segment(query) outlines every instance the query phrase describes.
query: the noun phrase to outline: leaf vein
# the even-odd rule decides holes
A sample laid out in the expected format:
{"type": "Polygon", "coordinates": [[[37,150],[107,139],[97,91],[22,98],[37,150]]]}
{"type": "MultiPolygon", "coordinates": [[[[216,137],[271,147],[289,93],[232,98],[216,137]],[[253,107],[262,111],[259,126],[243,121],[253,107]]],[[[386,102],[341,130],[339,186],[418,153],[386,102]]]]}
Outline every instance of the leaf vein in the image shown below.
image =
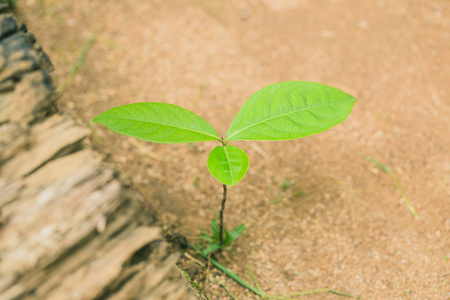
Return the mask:
{"type": "Polygon", "coordinates": [[[232,171],[230,161],[228,155],[228,153],[226,147],[222,148],[224,149],[227,160],[228,166],[230,171],[230,175],[231,181],[233,184],[234,182],[232,171]]]}
{"type": "Polygon", "coordinates": [[[183,130],[189,131],[205,135],[212,137],[216,138],[214,139],[219,139],[219,137],[206,132],[195,130],[191,128],[182,127],[178,126],[165,124],[147,121],[133,119],[121,117],[109,117],[106,119],[114,119],[121,120],[134,121],[134,122],[130,127],[136,123],[139,122],[152,124],[165,126],[183,130]]]}

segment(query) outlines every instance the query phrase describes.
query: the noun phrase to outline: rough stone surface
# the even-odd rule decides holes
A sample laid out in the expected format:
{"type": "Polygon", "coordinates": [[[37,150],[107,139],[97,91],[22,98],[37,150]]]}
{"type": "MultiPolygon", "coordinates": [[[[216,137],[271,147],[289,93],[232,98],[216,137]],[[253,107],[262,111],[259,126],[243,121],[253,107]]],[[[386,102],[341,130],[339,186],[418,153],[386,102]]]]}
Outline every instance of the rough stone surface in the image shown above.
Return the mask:
{"type": "Polygon", "coordinates": [[[19,26],[4,4],[0,2],[0,299],[56,299],[194,299],[187,289],[185,279],[175,270],[178,254],[170,254],[159,228],[150,226],[149,214],[141,204],[146,200],[125,186],[110,169],[102,165],[100,157],[82,143],[90,131],[79,126],[71,119],[63,114],[55,113],[53,84],[48,72],[52,70],[52,64],[25,26],[19,26]]]}

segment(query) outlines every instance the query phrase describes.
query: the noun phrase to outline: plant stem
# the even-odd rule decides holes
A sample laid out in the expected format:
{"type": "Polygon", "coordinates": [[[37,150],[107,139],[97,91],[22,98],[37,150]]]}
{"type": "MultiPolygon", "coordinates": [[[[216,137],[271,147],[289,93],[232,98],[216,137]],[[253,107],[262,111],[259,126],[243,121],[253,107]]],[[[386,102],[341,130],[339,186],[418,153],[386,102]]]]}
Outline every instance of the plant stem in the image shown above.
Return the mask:
{"type": "Polygon", "coordinates": [[[220,216],[219,230],[219,234],[220,246],[223,246],[223,215],[225,207],[225,203],[227,199],[227,187],[224,183],[223,185],[223,197],[221,205],[220,216]]]}

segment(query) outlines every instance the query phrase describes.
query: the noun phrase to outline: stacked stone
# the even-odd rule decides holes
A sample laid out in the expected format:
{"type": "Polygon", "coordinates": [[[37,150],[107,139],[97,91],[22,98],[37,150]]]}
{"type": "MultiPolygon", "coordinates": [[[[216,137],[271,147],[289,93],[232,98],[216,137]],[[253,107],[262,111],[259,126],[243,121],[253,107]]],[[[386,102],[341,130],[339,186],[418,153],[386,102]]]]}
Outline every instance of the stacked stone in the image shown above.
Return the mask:
{"type": "Polygon", "coordinates": [[[133,192],[118,179],[113,170],[103,165],[99,156],[82,142],[90,132],[75,123],[71,118],[57,110],[55,92],[49,72],[53,70],[51,62],[26,27],[19,25],[6,4],[0,2],[0,299],[47,299],[64,300],[77,299],[195,299],[187,291],[185,280],[174,267],[179,254],[170,254],[158,228],[152,227],[148,210],[143,209],[141,196],[133,192]]]}

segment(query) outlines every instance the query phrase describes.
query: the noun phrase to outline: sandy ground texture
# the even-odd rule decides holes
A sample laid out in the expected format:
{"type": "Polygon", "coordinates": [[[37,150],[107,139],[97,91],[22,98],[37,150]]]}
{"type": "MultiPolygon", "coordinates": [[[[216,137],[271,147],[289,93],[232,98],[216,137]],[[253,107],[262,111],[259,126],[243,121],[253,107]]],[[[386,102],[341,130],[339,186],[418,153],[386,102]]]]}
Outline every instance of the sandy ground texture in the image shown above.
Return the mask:
{"type": "MultiPolygon", "coordinates": [[[[144,101],[173,103],[192,110],[207,120],[223,135],[240,107],[251,94],[271,83],[292,80],[316,81],[338,87],[359,99],[349,119],[329,131],[299,140],[280,142],[239,142],[235,144],[248,152],[250,159],[250,171],[236,187],[230,188],[225,217],[229,228],[245,223],[248,228],[231,249],[218,257],[219,261],[249,281],[247,269],[250,264],[263,290],[271,295],[284,295],[300,291],[330,288],[360,296],[364,299],[450,299],[450,2],[445,0],[288,0],[184,0],[89,1],[85,0],[19,0],[19,16],[25,20],[55,64],[55,78],[62,92],[60,108],[69,112],[82,124],[89,126],[92,118],[105,110],[119,105],[144,101]],[[391,168],[391,175],[370,162],[367,156],[391,168]],[[407,207],[405,194],[420,217],[416,220],[407,207]]],[[[152,144],[121,136],[94,124],[92,144],[136,186],[159,212],[158,219],[168,232],[182,233],[194,244],[198,239],[200,227],[207,229],[220,206],[221,186],[208,172],[206,165],[207,156],[217,142],[171,145],[152,144]]],[[[223,284],[239,299],[259,299],[215,269],[205,270],[187,258],[182,264],[212,299],[231,299],[219,283],[223,284]]],[[[310,299],[342,299],[337,294],[323,293],[303,297],[310,299]]]]}

